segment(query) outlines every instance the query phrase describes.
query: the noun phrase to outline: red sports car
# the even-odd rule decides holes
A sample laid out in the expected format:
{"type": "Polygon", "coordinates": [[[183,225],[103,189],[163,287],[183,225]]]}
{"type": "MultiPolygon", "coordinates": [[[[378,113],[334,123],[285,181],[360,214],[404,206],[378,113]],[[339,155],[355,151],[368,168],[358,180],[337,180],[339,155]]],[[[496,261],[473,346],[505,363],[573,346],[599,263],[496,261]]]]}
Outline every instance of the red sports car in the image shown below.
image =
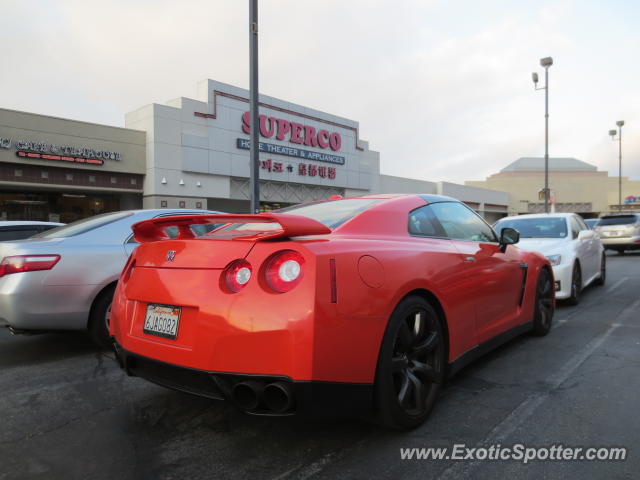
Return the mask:
{"type": "Polygon", "coordinates": [[[517,249],[518,231],[504,228],[499,236],[472,210],[452,198],[433,195],[375,195],[356,198],[332,199],[256,215],[223,215],[159,218],[137,223],[132,227],[139,246],[124,268],[114,297],[110,326],[118,358],[126,372],[174,389],[214,399],[228,399],[247,413],[268,415],[313,414],[343,414],[374,417],[388,426],[405,429],[422,424],[432,408],[446,377],[484,352],[525,331],[544,336],[550,329],[555,305],[552,268],[542,255],[517,249]],[[204,237],[195,237],[189,225],[206,223],[225,224],[204,237]],[[164,229],[172,226],[180,229],[179,237],[170,240],[164,229]]]}

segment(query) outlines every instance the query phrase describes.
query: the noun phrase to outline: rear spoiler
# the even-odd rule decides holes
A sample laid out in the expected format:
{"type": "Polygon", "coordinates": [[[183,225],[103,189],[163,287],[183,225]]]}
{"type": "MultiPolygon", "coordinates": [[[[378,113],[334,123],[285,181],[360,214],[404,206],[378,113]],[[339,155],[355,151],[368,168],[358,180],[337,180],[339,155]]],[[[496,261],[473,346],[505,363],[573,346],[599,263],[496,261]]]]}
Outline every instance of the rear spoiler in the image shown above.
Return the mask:
{"type": "Polygon", "coordinates": [[[254,235],[237,239],[241,240],[272,239],[274,238],[329,234],[331,230],[323,224],[310,218],[298,215],[272,213],[252,214],[243,214],[187,215],[156,218],[139,222],[132,225],[135,240],[140,243],[166,240],[170,238],[164,231],[166,227],[175,226],[179,229],[177,239],[192,239],[196,237],[189,226],[197,224],[221,224],[246,223],[279,223],[281,230],[268,231],[262,232],[258,236],[254,235]]]}

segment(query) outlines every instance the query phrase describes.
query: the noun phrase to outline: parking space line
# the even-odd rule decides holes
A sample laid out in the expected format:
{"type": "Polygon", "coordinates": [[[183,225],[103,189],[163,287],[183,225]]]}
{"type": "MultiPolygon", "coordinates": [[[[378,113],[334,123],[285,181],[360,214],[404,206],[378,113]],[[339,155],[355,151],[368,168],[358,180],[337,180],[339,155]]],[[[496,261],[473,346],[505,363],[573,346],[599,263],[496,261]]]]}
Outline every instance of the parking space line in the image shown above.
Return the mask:
{"type": "Polygon", "coordinates": [[[605,290],[605,293],[609,293],[615,290],[626,281],[628,280],[628,277],[625,276],[625,277],[620,278],[617,282],[610,286],[605,290]]]}
{"type": "MultiPolygon", "coordinates": [[[[557,309],[553,321],[552,328],[556,328],[567,323],[572,318],[581,312],[581,308],[573,307],[569,313],[558,314],[557,309]]],[[[606,295],[613,291],[618,289],[621,285],[629,279],[630,277],[624,276],[615,283],[607,288],[606,290],[599,290],[599,293],[606,295]]],[[[590,306],[591,303],[600,301],[601,294],[596,296],[591,295],[582,302],[579,307],[590,306]]]]}
{"type": "MultiPolygon", "coordinates": [[[[621,321],[610,325],[608,329],[601,335],[593,339],[582,349],[572,357],[553,375],[547,381],[548,387],[546,391],[534,394],[518,405],[509,415],[493,428],[491,432],[478,444],[483,445],[495,444],[503,442],[520,426],[550,397],[551,393],[562,385],[602,344],[617,328],[624,325],[621,321]]],[[[438,478],[442,480],[473,477],[472,471],[483,462],[477,461],[466,463],[456,463],[442,473],[438,478]]],[[[618,317],[620,321],[628,315],[632,316],[640,306],[640,300],[636,300],[633,304],[625,308],[618,317]]]]}

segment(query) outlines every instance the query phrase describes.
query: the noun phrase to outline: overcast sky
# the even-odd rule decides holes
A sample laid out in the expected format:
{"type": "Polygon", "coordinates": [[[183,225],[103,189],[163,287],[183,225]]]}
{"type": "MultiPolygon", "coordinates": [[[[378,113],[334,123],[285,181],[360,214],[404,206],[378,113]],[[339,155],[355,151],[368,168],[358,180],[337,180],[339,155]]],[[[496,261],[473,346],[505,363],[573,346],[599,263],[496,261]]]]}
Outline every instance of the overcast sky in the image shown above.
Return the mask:
{"type": "MultiPolygon", "coordinates": [[[[544,155],[544,91],[534,91],[530,72],[537,70],[543,80],[539,58],[553,55],[554,63],[550,70],[550,156],[575,156],[617,176],[617,146],[606,133],[623,118],[623,173],[640,179],[640,1],[393,0],[260,0],[260,92],[360,122],[360,136],[381,153],[381,173],[431,180],[457,181],[482,179],[520,157],[544,155]]],[[[162,103],[178,96],[195,97],[196,82],[207,77],[248,89],[248,2],[244,0],[50,0],[0,0],[0,107],[119,126],[124,126],[124,114],[150,102],[162,103]]]]}

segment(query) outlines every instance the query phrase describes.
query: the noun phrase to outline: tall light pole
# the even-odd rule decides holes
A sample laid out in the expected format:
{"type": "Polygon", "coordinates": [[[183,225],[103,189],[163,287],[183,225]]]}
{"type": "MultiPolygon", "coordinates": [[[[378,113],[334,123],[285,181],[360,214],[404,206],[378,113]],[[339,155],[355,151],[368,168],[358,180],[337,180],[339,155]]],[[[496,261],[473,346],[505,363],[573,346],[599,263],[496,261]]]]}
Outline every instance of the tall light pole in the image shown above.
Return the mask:
{"type": "Polygon", "coordinates": [[[624,125],[624,121],[621,120],[616,122],[616,124],[618,127],[618,132],[616,130],[609,130],[610,135],[614,141],[616,140],[615,136],[617,132],[618,133],[619,153],[619,197],[618,208],[621,213],[622,209],[622,180],[621,163],[622,159],[621,148],[621,130],[624,125]]]}
{"type": "Polygon", "coordinates": [[[536,90],[545,89],[545,163],[544,178],[545,183],[544,190],[544,197],[545,213],[549,213],[549,201],[550,197],[548,173],[549,168],[548,141],[548,120],[549,116],[548,109],[548,102],[549,84],[548,69],[553,63],[552,57],[545,57],[540,60],[540,65],[545,68],[545,84],[542,88],[537,86],[538,80],[538,75],[535,71],[532,75],[532,77],[536,90]]]}
{"type": "Polygon", "coordinates": [[[257,0],[249,0],[250,71],[250,176],[250,206],[252,214],[260,212],[259,166],[259,124],[258,101],[258,4],[257,0]]]}

